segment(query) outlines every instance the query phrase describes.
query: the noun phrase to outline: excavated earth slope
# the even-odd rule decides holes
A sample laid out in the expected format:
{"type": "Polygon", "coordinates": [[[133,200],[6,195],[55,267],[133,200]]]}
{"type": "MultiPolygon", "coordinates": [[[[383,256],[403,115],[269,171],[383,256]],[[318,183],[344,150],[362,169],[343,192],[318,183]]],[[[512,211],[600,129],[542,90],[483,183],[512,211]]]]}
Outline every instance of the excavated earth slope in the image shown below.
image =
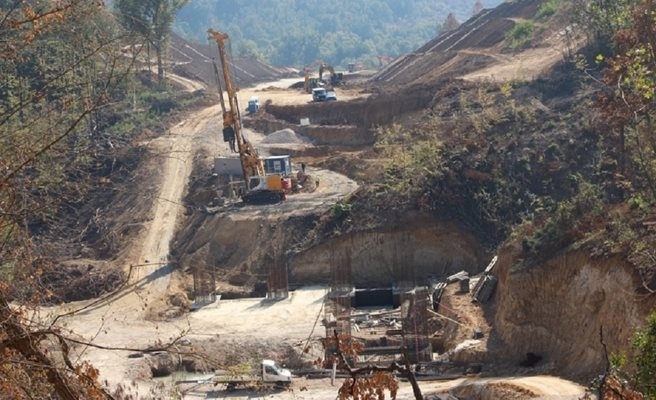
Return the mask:
{"type": "Polygon", "coordinates": [[[502,79],[531,79],[563,59],[563,54],[578,50],[583,43],[581,39],[582,35],[574,35],[570,27],[563,28],[546,26],[533,42],[531,48],[514,51],[508,50],[504,38],[519,22],[533,18],[544,0],[523,0],[503,3],[493,9],[484,10],[452,31],[445,32],[414,51],[399,57],[375,74],[371,81],[382,84],[395,85],[424,84],[446,78],[465,77],[469,74],[485,72],[474,76],[479,79],[495,80],[502,79]],[[532,48],[538,52],[534,56],[532,48]]]}
{"type": "Polygon", "coordinates": [[[512,247],[507,247],[500,253],[498,274],[499,282],[494,308],[490,316],[494,320],[495,332],[502,344],[498,356],[519,362],[530,352],[542,357],[543,361],[564,376],[589,378],[592,371],[602,373],[607,363],[606,356],[601,340],[607,347],[608,354],[625,351],[636,326],[642,325],[644,318],[656,305],[654,296],[639,288],[640,282],[634,268],[630,266],[620,257],[602,258],[593,258],[586,251],[574,250],[557,256],[542,265],[523,270],[512,269],[515,262],[512,247]]]}
{"type": "MultiPolygon", "coordinates": [[[[173,71],[177,74],[198,81],[202,82],[208,87],[216,88],[216,81],[211,61],[216,60],[220,72],[220,65],[218,60],[219,52],[214,42],[206,44],[191,43],[177,35],[172,35],[169,52],[174,61],[173,71]]],[[[259,82],[275,81],[289,75],[289,71],[272,67],[255,59],[231,58],[230,68],[234,84],[239,87],[249,86],[259,82]]]]}

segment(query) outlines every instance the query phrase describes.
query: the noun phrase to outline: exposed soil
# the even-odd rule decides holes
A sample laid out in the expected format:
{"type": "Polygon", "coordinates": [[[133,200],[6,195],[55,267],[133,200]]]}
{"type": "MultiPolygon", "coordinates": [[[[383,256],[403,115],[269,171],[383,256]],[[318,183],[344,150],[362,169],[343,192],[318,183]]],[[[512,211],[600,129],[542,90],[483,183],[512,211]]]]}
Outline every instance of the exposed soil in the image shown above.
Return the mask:
{"type": "MultiPolygon", "coordinates": [[[[469,229],[422,214],[397,216],[381,206],[377,220],[369,219],[356,229],[339,231],[348,224],[321,224],[338,212],[347,221],[350,217],[339,201],[357,195],[358,181],[379,179],[376,156],[370,148],[378,126],[413,120],[415,113],[439,103],[439,96],[452,89],[443,87],[445,77],[510,79],[531,77],[557,61],[564,35],[548,31],[550,52],[535,49],[515,54],[501,53],[501,39],[517,18],[532,15],[541,2],[526,1],[505,4],[463,25],[457,32],[438,38],[379,72],[372,81],[387,84],[373,89],[354,83],[337,89],[338,102],[311,103],[311,95],[293,87],[301,80],[295,77],[279,80],[286,72],[264,69],[258,77],[276,80],[246,89],[248,73],[235,72],[241,105],[256,94],[264,107],[254,115],[243,115],[248,135],[262,154],[293,154],[296,166],[302,161],[318,186],[311,192],[292,194],[281,205],[247,206],[229,202],[221,207],[213,202],[223,193],[211,171],[215,156],[230,156],[228,146],[220,140],[220,112],[218,104],[189,114],[162,136],[145,138],[143,145],[153,157],[143,162],[147,177],[134,182],[133,193],[148,195],[134,198],[123,211],[138,222],[138,227],[120,232],[132,245],[115,253],[115,262],[129,278],[123,288],[95,302],[80,302],[42,310],[42,318],[49,321],[62,312],[79,311],[64,318],[66,329],[100,346],[131,348],[128,352],[81,346],[75,349],[82,359],[90,359],[110,385],[131,383],[140,395],[166,399],[179,389],[186,398],[226,398],[263,395],[255,390],[230,394],[210,385],[176,386],[173,377],[155,382],[152,375],[165,376],[171,371],[185,368],[197,375],[224,366],[266,358],[282,360],[292,368],[309,367],[322,355],[322,306],[333,263],[348,253],[356,284],[366,286],[384,285],[395,278],[399,254],[415,267],[421,280],[465,270],[473,275],[481,272],[491,255],[469,229]],[[262,296],[269,266],[281,263],[286,266],[295,289],[287,299],[274,301],[251,297],[229,300],[225,297],[262,296]],[[216,290],[225,298],[192,312],[193,272],[202,267],[218,275],[216,290]],[[179,336],[173,358],[135,351],[179,336]],[[280,134],[281,129],[293,129],[293,134],[280,134]],[[393,222],[381,230],[381,221],[393,222]]],[[[563,373],[574,375],[577,362],[585,369],[599,364],[599,351],[567,338],[578,333],[578,325],[564,326],[583,314],[551,304],[551,313],[541,310],[542,301],[557,299],[563,286],[575,282],[568,289],[572,305],[599,306],[589,312],[600,315],[607,294],[633,284],[624,274],[620,288],[587,269],[574,279],[563,270],[558,279],[543,271],[525,275],[511,274],[512,262],[503,257],[497,305],[480,307],[449,285],[440,314],[432,322],[446,328],[433,341],[459,365],[484,362],[483,376],[469,376],[445,382],[421,382],[424,394],[451,393],[459,398],[480,399],[578,398],[585,391],[581,386],[555,377],[518,375],[563,373]],[[544,356],[538,367],[518,367],[528,351],[544,356]],[[605,282],[606,288],[579,290],[589,278],[605,282]],[[470,342],[474,328],[484,335],[476,342],[470,342]],[[537,322],[527,317],[527,309],[539,316],[537,322]],[[563,332],[553,335],[553,326],[563,332]]],[[[185,55],[168,77],[188,91],[212,90],[211,55],[182,42],[174,42],[178,53],[185,55]]],[[[298,378],[290,391],[269,393],[277,398],[334,399],[336,390],[328,381],[298,378]]],[[[581,321],[589,337],[603,319],[588,323],[588,312],[581,321]]],[[[412,398],[410,386],[403,383],[398,398],[412,398]]],[[[627,331],[618,331],[614,345],[627,338],[627,331]]],[[[632,319],[639,313],[627,305],[632,319]]],[[[616,307],[602,312],[617,313],[616,307]]]]}
{"type": "MultiPolygon", "coordinates": [[[[90,304],[68,304],[63,310],[84,309],[65,319],[67,327],[80,337],[105,347],[145,348],[159,341],[167,341],[179,335],[187,339],[175,348],[186,353],[192,345],[193,352],[208,357],[203,361],[185,361],[184,365],[196,369],[210,368],[265,357],[292,361],[308,366],[322,353],[316,343],[325,333],[319,324],[325,288],[298,289],[286,300],[272,302],[261,299],[224,300],[188,314],[189,301],[183,293],[190,293],[186,269],[175,271],[169,261],[169,243],[187,208],[178,201],[184,194],[186,177],[203,173],[214,155],[229,151],[215,133],[219,115],[218,107],[214,106],[197,112],[173,127],[169,133],[147,143],[153,153],[169,155],[156,160],[161,172],[152,182],[157,188],[151,213],[133,247],[121,259],[130,277],[127,287],[99,302],[90,304]],[[303,347],[313,342],[315,351],[303,356],[303,347]],[[230,351],[237,345],[239,352],[230,351]]],[[[181,257],[175,261],[182,266],[191,266],[198,262],[209,262],[203,255],[216,259],[217,243],[233,255],[237,269],[230,270],[228,259],[221,259],[220,264],[226,266],[227,278],[218,290],[241,290],[247,282],[235,275],[244,262],[244,255],[234,254],[235,249],[250,256],[252,261],[261,260],[266,252],[276,252],[275,247],[257,245],[280,238],[280,243],[290,243],[286,221],[292,221],[301,235],[309,217],[311,221],[358,187],[353,182],[338,174],[309,168],[309,172],[320,177],[321,184],[316,192],[290,196],[284,204],[276,206],[229,208],[215,215],[193,213],[187,216],[185,225],[194,231],[186,250],[180,252],[192,258],[181,257]],[[202,245],[193,244],[204,236],[202,232],[212,232],[202,245]],[[252,248],[244,247],[244,242],[251,242],[252,248]],[[191,222],[197,218],[203,220],[201,224],[191,222]]],[[[167,370],[181,368],[181,362],[153,361],[154,356],[128,357],[130,352],[111,351],[94,348],[77,348],[80,355],[93,361],[104,379],[113,384],[133,381],[138,394],[163,393],[174,389],[160,389],[149,377],[154,374],[165,374],[167,370]]],[[[317,383],[300,380],[293,387],[311,398],[334,398],[335,389],[324,380],[317,383]]],[[[445,261],[445,253],[438,252],[437,265],[442,274],[445,265],[459,269],[468,250],[460,254],[450,249],[452,261],[445,261]]],[[[307,253],[308,261],[296,260],[299,276],[317,261],[317,250],[307,253]]],[[[185,393],[187,397],[212,395],[214,388],[196,388],[185,393]]],[[[354,250],[371,247],[357,242],[367,238],[346,240],[354,250]]],[[[249,265],[244,276],[261,276],[262,272],[249,265]]],[[[461,265],[480,270],[480,260],[473,259],[461,265]]],[[[414,230],[416,249],[422,241],[420,231],[414,230]]],[[[321,278],[299,278],[299,282],[322,281],[321,278]]],[[[425,390],[441,390],[442,386],[429,384],[425,390]]],[[[427,245],[436,241],[431,234],[424,238],[427,245]]],[[[63,308],[55,308],[51,313],[61,313],[63,308]]],[[[279,91],[267,90],[263,97],[279,91]]],[[[327,249],[345,245],[328,244],[327,249]]],[[[292,96],[305,98],[305,94],[292,94],[292,96]]],[[[462,238],[448,241],[463,243],[462,238]]],[[[479,322],[463,321],[466,325],[479,322]]],[[[257,144],[257,134],[251,134],[257,144]]],[[[330,258],[331,250],[324,252],[330,258]]]]}
{"type": "Polygon", "coordinates": [[[540,0],[506,2],[493,9],[486,10],[458,27],[437,37],[415,51],[394,60],[375,75],[372,80],[396,85],[416,83],[425,84],[438,81],[447,77],[456,78],[461,77],[468,80],[502,81],[535,79],[565,57],[578,51],[585,42],[584,34],[571,27],[565,27],[558,25],[542,27],[542,32],[534,38],[532,43],[524,48],[512,51],[505,40],[505,36],[519,21],[531,19],[544,1],[540,0]]]}

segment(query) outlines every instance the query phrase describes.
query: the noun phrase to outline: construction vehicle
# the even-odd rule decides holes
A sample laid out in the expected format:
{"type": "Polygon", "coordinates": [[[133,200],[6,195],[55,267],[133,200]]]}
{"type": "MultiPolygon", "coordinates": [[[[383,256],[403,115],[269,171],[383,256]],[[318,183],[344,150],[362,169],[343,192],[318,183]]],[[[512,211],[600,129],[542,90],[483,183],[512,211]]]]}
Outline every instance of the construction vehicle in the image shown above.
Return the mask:
{"type": "Polygon", "coordinates": [[[323,87],[324,83],[318,78],[314,77],[310,77],[310,75],[306,73],[304,86],[307,93],[311,93],[313,89],[321,87],[323,87]]]}
{"type": "Polygon", "coordinates": [[[359,63],[349,63],[347,66],[348,72],[353,73],[361,70],[364,69],[364,65],[363,64],[358,62],[359,63]]]}
{"type": "Polygon", "coordinates": [[[253,96],[249,99],[248,104],[247,111],[251,114],[252,114],[256,113],[259,109],[260,105],[259,101],[259,97],[253,96]]]}
{"type": "Polygon", "coordinates": [[[219,92],[220,102],[223,113],[223,137],[225,142],[229,142],[233,152],[238,152],[243,173],[244,183],[243,187],[235,188],[245,203],[255,204],[276,203],[285,199],[285,190],[282,185],[286,177],[276,173],[266,173],[264,163],[253,146],[243,135],[236,88],[235,88],[230,74],[225,42],[229,38],[227,34],[208,29],[208,37],[216,41],[219,52],[228,101],[228,107],[224,99],[217,68],[215,63],[215,71],[219,84],[219,92]]]}
{"type": "Polygon", "coordinates": [[[211,383],[215,385],[224,384],[226,389],[230,391],[242,387],[272,385],[278,387],[286,387],[290,385],[292,381],[292,375],[289,370],[281,367],[272,360],[265,359],[261,361],[258,372],[254,374],[249,372],[245,373],[238,373],[227,371],[217,371],[213,374],[198,376],[194,378],[176,381],[176,384],[181,384],[192,383],[196,384],[205,383],[211,383]]]}
{"type": "Polygon", "coordinates": [[[336,86],[340,85],[343,81],[343,73],[336,73],[333,67],[327,64],[321,63],[319,70],[319,80],[324,82],[323,77],[325,72],[330,72],[330,83],[332,86],[336,86]]]}
{"type": "Polygon", "coordinates": [[[261,362],[258,374],[246,374],[236,375],[228,373],[224,374],[217,374],[211,379],[214,384],[225,384],[227,390],[233,390],[240,386],[265,385],[274,385],[278,387],[290,386],[292,379],[291,372],[287,369],[281,367],[272,360],[265,359],[261,362]]]}
{"type": "Polygon", "coordinates": [[[312,97],[314,102],[332,101],[337,100],[336,93],[333,91],[329,91],[322,87],[320,88],[316,88],[312,90],[312,97]]]}

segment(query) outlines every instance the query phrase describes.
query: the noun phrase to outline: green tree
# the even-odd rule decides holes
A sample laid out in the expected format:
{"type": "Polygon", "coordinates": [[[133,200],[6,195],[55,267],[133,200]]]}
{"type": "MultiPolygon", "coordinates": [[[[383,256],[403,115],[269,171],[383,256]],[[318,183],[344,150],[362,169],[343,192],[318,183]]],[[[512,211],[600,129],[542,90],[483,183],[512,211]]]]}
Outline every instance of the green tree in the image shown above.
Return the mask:
{"type": "Polygon", "coordinates": [[[172,27],[177,11],[189,1],[187,0],[116,0],[115,6],[119,13],[120,19],[122,23],[127,29],[138,33],[145,39],[148,46],[152,46],[156,54],[158,82],[159,86],[163,84],[164,75],[163,56],[170,37],[172,27]]]}
{"type": "Polygon", "coordinates": [[[635,333],[632,344],[636,354],[634,361],[638,371],[635,375],[636,388],[646,395],[650,399],[656,398],[656,312],[652,312],[647,319],[646,325],[635,333]]]}
{"type": "Polygon", "coordinates": [[[271,59],[278,65],[308,65],[320,58],[319,43],[321,39],[318,34],[305,31],[291,31],[274,45],[275,51],[271,59]]]}
{"type": "MultiPolygon", "coordinates": [[[[610,132],[617,136],[617,150],[620,158],[619,163],[623,171],[628,161],[635,160],[642,176],[652,195],[656,199],[656,169],[654,163],[656,152],[653,147],[656,143],[656,126],[653,121],[656,110],[656,78],[653,73],[656,68],[656,56],[653,51],[656,47],[656,0],[642,0],[632,11],[629,24],[615,33],[615,44],[617,55],[607,60],[608,64],[601,81],[606,85],[598,99],[597,104],[601,119],[609,128],[610,132]]],[[[610,140],[615,140],[614,136],[609,134],[610,140]]],[[[600,55],[598,60],[604,59],[600,55]]]]}
{"type": "Polygon", "coordinates": [[[584,31],[588,33],[593,39],[602,44],[610,42],[615,32],[627,26],[629,22],[632,8],[642,0],[572,0],[569,4],[569,11],[574,21],[584,27],[584,31]]]}
{"type": "MultiPolygon", "coordinates": [[[[435,36],[439,25],[451,11],[460,21],[470,15],[471,3],[453,0],[436,2],[432,0],[361,0],[356,2],[344,0],[334,0],[329,3],[319,0],[284,0],[255,2],[223,0],[196,0],[183,7],[178,14],[175,25],[176,31],[191,35],[198,41],[205,42],[207,27],[213,27],[229,34],[237,49],[241,40],[252,40],[260,51],[272,64],[282,66],[294,65],[301,67],[319,58],[338,68],[345,68],[349,62],[369,60],[373,66],[377,56],[385,54],[393,57],[414,50],[435,36]],[[363,52],[356,55],[350,50],[357,46],[350,42],[352,36],[365,45],[358,49],[363,52]],[[340,45],[341,36],[347,41],[347,46],[340,45]],[[290,45],[290,41],[303,46],[290,45]],[[321,46],[321,54],[316,53],[321,46]]],[[[485,4],[490,7],[499,4],[503,0],[488,0],[485,4]]]]}

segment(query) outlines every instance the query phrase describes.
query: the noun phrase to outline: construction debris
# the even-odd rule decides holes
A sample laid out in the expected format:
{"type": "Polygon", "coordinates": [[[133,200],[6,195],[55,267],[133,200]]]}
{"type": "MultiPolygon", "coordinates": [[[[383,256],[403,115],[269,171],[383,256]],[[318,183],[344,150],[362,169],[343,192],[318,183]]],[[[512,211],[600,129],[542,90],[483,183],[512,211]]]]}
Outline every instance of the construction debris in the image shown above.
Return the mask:
{"type": "Polygon", "coordinates": [[[491,261],[486,268],[484,272],[482,277],[477,281],[472,293],[473,301],[483,304],[487,303],[495,291],[497,282],[497,278],[492,275],[492,271],[496,264],[498,257],[494,256],[491,261]]]}

